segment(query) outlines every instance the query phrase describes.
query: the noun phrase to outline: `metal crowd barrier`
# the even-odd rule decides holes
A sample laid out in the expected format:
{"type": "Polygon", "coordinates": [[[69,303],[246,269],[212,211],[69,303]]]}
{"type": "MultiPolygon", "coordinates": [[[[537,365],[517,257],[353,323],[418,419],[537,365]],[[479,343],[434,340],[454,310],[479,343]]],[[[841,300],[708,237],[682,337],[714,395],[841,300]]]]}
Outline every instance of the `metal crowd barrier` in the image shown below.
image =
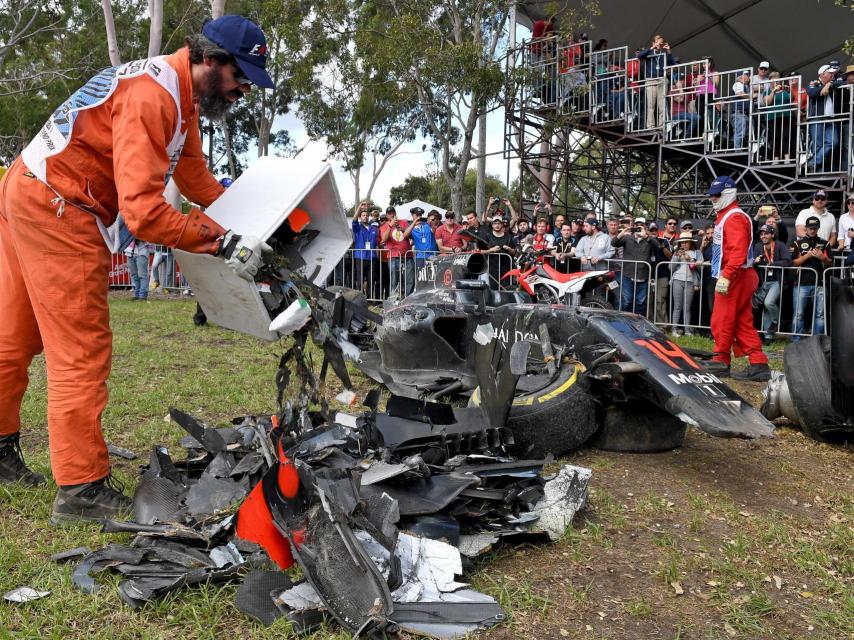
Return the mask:
{"type": "MultiPolygon", "coordinates": [[[[665,116],[665,108],[666,78],[644,78],[632,82],[626,96],[627,110],[626,130],[630,132],[652,132],[660,129],[664,122],[665,116]],[[660,114],[661,124],[656,117],[650,118],[650,107],[654,95],[656,100],[651,110],[660,114]]],[[[643,67],[642,61],[635,59],[629,61],[629,65],[643,67]]]]}
{"type": "Polygon", "coordinates": [[[814,296],[800,298],[800,292],[809,286],[803,282],[805,273],[811,272],[815,283],[819,281],[815,269],[803,267],[781,267],[759,266],[760,284],[754,299],[760,306],[754,305],[760,316],[759,332],[764,333],[774,326],[773,334],[803,337],[814,334],[814,321],[816,316],[813,302],[814,296]],[[808,323],[804,322],[802,327],[796,326],[796,315],[800,309],[803,317],[810,308],[814,309],[808,323]]]}
{"type": "Polygon", "coordinates": [[[802,136],[805,141],[806,162],[804,168],[804,173],[808,176],[847,171],[850,151],[852,107],[851,86],[844,86],[835,90],[843,93],[841,103],[848,106],[848,112],[829,116],[825,115],[809,116],[802,126],[802,136]]]}
{"type": "Polygon", "coordinates": [[[590,96],[591,76],[590,53],[591,45],[590,41],[575,43],[569,35],[563,42],[559,42],[557,48],[558,78],[558,91],[559,109],[561,113],[579,114],[590,112],[590,96]]]}
{"type": "Polygon", "coordinates": [[[529,98],[529,106],[534,108],[553,109],[557,107],[557,73],[558,69],[557,58],[557,34],[548,37],[535,39],[525,43],[522,49],[523,57],[523,69],[527,74],[527,81],[523,84],[528,88],[529,98]]]}
{"type": "MultiPolygon", "coordinates": [[[[750,94],[736,94],[734,87],[741,77],[741,70],[717,72],[718,80],[717,93],[709,98],[709,106],[706,113],[707,149],[710,153],[739,153],[747,151],[750,140],[750,114],[752,100],[750,94]]],[[[748,69],[751,77],[754,70],[748,69]]]]}
{"type": "Polygon", "coordinates": [[[736,94],[733,88],[746,68],[753,79],[752,67],[716,72],[710,71],[708,59],[665,67],[665,78],[642,78],[643,61],[628,57],[625,46],[592,53],[589,42],[567,42],[556,34],[544,38],[525,41],[517,50],[521,63],[513,66],[526,77],[521,98],[524,107],[558,113],[589,114],[590,124],[624,124],[626,132],[647,134],[662,130],[666,144],[704,143],[704,153],[712,155],[747,154],[750,165],[796,165],[800,174],[808,176],[848,172],[854,182],[854,99],[850,85],[840,88],[844,113],[808,117],[800,110],[802,76],[755,82],[745,95],[736,94]],[[768,105],[764,98],[779,87],[789,87],[788,95],[778,99],[772,96],[768,105]]]}
{"type": "MultiPolygon", "coordinates": [[[[181,273],[180,266],[175,260],[171,248],[160,245],[150,245],[148,268],[149,295],[156,292],[189,293],[189,285],[181,273]],[[155,281],[159,286],[154,288],[155,281]]],[[[129,289],[132,285],[125,254],[121,253],[111,255],[111,265],[108,282],[111,289],[129,289]]]]}
{"type": "Polygon", "coordinates": [[[767,165],[795,164],[798,160],[799,138],[801,114],[799,103],[798,85],[789,78],[762,80],[750,87],[755,93],[752,118],[752,161],[756,164],[767,165]]]}
{"type": "Polygon", "coordinates": [[[667,141],[673,143],[698,143],[702,141],[702,119],[701,115],[705,100],[699,100],[699,95],[697,91],[697,83],[699,78],[706,79],[708,72],[708,60],[685,63],[667,67],[668,90],[666,98],[666,117],[665,128],[667,141]]]}
{"type": "Polygon", "coordinates": [[[648,307],[651,293],[649,284],[650,276],[653,272],[652,266],[648,262],[620,259],[608,259],[606,269],[616,273],[617,287],[608,291],[607,296],[610,303],[617,309],[648,316],[648,307]]]}
{"type": "Polygon", "coordinates": [[[625,101],[625,90],[627,83],[626,63],[628,58],[627,46],[591,52],[591,67],[593,75],[591,88],[592,98],[590,117],[591,123],[598,124],[614,123],[624,120],[626,108],[625,101]]]}
{"type": "Polygon", "coordinates": [[[714,299],[714,285],[710,279],[711,269],[710,265],[702,263],[702,256],[699,265],[692,261],[665,261],[655,263],[655,279],[651,283],[654,293],[651,303],[652,309],[651,320],[665,330],[690,334],[697,330],[710,328],[711,305],[714,299]]]}
{"type": "MultiPolygon", "coordinates": [[[[397,260],[387,258],[385,249],[350,249],[333,271],[329,278],[329,286],[341,286],[362,291],[369,302],[381,303],[390,298],[405,298],[414,291],[418,270],[423,268],[428,258],[438,252],[432,252],[411,250],[397,260]]],[[[482,277],[495,289],[515,289],[515,283],[508,284],[499,280],[501,276],[513,267],[513,257],[505,253],[486,254],[488,268],[482,277]]]]}

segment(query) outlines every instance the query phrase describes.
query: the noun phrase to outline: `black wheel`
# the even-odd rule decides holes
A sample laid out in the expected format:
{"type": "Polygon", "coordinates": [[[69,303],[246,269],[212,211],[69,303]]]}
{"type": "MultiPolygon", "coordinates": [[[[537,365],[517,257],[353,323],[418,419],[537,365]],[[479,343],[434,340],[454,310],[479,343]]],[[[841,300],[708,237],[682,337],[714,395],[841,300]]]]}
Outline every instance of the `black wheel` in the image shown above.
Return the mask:
{"type": "Polygon", "coordinates": [[[559,300],[552,290],[545,286],[542,285],[535,288],[536,302],[542,304],[558,304],[559,300]]]}
{"type": "Polygon", "coordinates": [[[832,407],[832,383],[828,364],[831,348],[831,340],[824,336],[811,336],[789,344],[784,349],[784,367],[789,390],[804,433],[815,440],[827,441],[831,435],[832,425],[836,422],[832,407]]]}
{"type": "Polygon", "coordinates": [[[591,294],[581,298],[580,306],[600,309],[611,310],[615,309],[613,306],[605,297],[597,295],[591,294]]]}
{"type": "MultiPolygon", "coordinates": [[[[541,458],[549,453],[560,456],[576,449],[586,442],[597,430],[601,422],[599,406],[590,393],[586,381],[580,378],[580,372],[571,364],[566,364],[552,380],[537,390],[519,394],[514,399],[506,425],[513,434],[516,445],[516,456],[524,458],[541,458]]],[[[479,400],[479,390],[475,388],[470,404],[477,405],[479,400]]]]}
{"type": "Polygon", "coordinates": [[[602,450],[639,453],[666,451],[682,446],[686,430],[686,424],[674,416],[648,403],[635,401],[620,405],[606,407],[602,428],[589,440],[589,445],[602,450]]]}

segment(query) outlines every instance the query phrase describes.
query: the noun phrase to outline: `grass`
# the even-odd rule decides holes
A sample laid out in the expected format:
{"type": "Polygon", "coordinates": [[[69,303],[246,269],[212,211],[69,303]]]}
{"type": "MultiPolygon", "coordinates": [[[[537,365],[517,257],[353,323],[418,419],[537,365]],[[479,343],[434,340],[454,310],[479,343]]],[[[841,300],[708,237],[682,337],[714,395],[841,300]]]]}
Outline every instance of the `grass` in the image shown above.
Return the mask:
{"type": "MultiPolygon", "coordinates": [[[[496,548],[463,579],[497,598],[506,610],[509,622],[481,635],[485,638],[818,638],[827,640],[854,637],[854,480],[850,450],[818,444],[784,428],[774,440],[752,443],[711,438],[689,431],[685,447],[676,453],[634,455],[583,450],[568,457],[568,461],[594,468],[588,507],[557,543],[496,548]]],[[[283,346],[212,327],[198,329],[192,326],[193,301],[171,299],[139,304],[117,295],[111,299],[115,347],[110,402],[103,417],[106,439],[145,456],[154,443],[175,447],[183,432],[163,419],[172,405],[219,425],[240,414],[274,412],[276,393],[273,378],[283,346]]],[[[55,490],[54,485],[34,490],[0,485],[0,594],[23,584],[53,592],[49,597],[21,606],[0,603],[0,638],[257,639],[292,637],[289,625],[281,620],[268,629],[243,616],[234,606],[235,585],[203,585],[175,592],[134,612],[116,596],[117,577],[99,573],[97,594],[85,595],[70,587],[71,566],[49,563],[51,553],[83,545],[97,548],[111,541],[129,541],[127,536],[101,534],[92,526],[52,529],[47,522],[55,490]]],[[[42,357],[31,366],[31,383],[22,408],[23,444],[28,461],[39,471],[49,473],[46,428],[46,382],[42,357]]],[[[116,474],[133,488],[140,461],[116,460],[116,474]]],[[[350,637],[332,625],[312,636],[317,639],[350,637]]],[[[684,346],[710,349],[710,340],[695,337],[679,339],[684,346]]],[[[341,387],[330,375],[327,394],[333,396],[341,387]]],[[[357,386],[368,388],[365,380],[354,375],[357,386]]]]}

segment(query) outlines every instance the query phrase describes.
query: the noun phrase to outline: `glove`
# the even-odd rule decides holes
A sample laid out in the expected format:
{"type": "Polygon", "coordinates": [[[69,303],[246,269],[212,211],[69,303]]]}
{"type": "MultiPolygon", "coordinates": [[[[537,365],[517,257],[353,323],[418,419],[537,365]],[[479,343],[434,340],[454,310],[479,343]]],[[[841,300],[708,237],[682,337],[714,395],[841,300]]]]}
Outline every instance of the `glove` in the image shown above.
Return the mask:
{"type": "Polygon", "coordinates": [[[271,247],[254,236],[241,236],[229,230],[223,238],[220,254],[224,257],[226,262],[238,276],[252,282],[262,262],[262,254],[271,254],[273,251],[271,247]]]}
{"type": "Polygon", "coordinates": [[[722,295],[727,295],[729,290],[730,282],[728,278],[723,277],[719,277],[716,284],[715,288],[715,292],[722,295]]]}

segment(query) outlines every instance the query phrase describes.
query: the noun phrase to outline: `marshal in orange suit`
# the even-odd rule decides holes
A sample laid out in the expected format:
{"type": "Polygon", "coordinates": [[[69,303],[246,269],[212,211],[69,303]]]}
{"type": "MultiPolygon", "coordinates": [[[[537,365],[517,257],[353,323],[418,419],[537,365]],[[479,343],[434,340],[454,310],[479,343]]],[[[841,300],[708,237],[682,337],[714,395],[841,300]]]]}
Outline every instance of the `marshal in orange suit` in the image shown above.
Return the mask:
{"type": "Polygon", "coordinates": [[[196,207],[186,216],[167,203],[162,192],[171,178],[190,200],[208,207],[224,190],[207,169],[201,148],[198,114],[216,119],[255,85],[268,89],[274,85],[266,71],[266,40],[260,28],[243,17],[230,15],[206,23],[201,33],[187,38],[184,47],[171,55],[136,61],[101,71],[62,104],[6,172],[0,183],[0,438],[0,482],[44,483],[44,477],[26,467],[19,443],[21,401],[28,384],[27,370],[34,356],[44,350],[48,382],[48,425],[52,473],[58,486],[51,522],[107,519],[127,513],[131,502],[111,480],[108,454],[101,428],[101,416],[107,401],[107,381],[111,366],[112,344],[107,293],[111,256],[130,236],[192,252],[222,255],[237,274],[251,280],[266,246],[258,240],[228,232],[196,207]]]}

